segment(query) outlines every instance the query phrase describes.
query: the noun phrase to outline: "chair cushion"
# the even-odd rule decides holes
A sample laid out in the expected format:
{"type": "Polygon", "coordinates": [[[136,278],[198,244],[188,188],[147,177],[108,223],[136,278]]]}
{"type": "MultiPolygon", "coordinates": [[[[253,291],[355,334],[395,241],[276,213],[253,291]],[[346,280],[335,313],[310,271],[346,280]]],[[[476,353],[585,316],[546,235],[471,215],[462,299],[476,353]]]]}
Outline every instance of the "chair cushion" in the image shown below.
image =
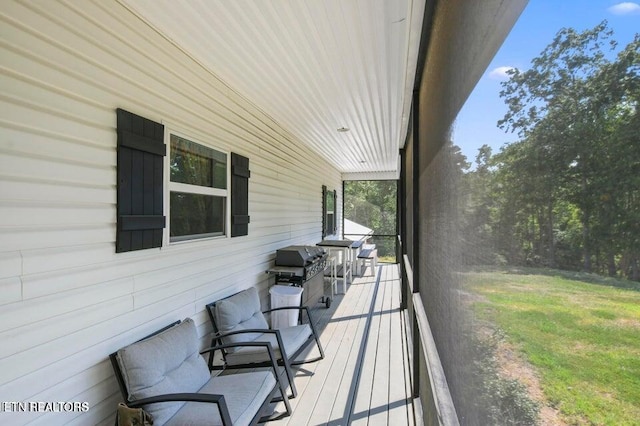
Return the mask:
{"type": "MultiPolygon", "coordinates": [[[[260,303],[258,293],[256,288],[252,287],[215,303],[214,309],[214,318],[219,332],[224,333],[249,329],[269,329],[268,324],[261,311],[260,303]]],[[[234,335],[222,340],[227,344],[239,342],[253,341],[262,334],[259,333],[250,333],[246,334],[234,335]]],[[[234,348],[227,351],[233,353],[236,349],[234,348]]]]}
{"type": "MultiPolygon", "coordinates": [[[[233,425],[248,425],[260,408],[263,403],[275,386],[275,379],[272,371],[258,371],[257,372],[223,375],[215,376],[200,389],[199,393],[220,394],[224,395],[229,410],[233,425]]],[[[182,407],[168,422],[166,426],[191,425],[223,425],[216,404],[191,402],[187,402],[182,407]]]]}
{"type": "MultiPolygon", "coordinates": [[[[192,319],[187,319],[179,324],[151,337],[123,348],[117,352],[117,358],[131,401],[153,396],[170,393],[197,392],[211,377],[205,360],[199,353],[197,330],[192,319]]],[[[156,424],[162,424],[174,415],[184,404],[179,402],[149,404],[145,409],[152,415],[156,424]]]]}
{"type": "MultiPolygon", "coordinates": [[[[304,345],[312,334],[309,324],[303,324],[295,326],[279,329],[287,357],[290,357],[304,345]]],[[[227,354],[226,359],[229,366],[244,364],[269,361],[268,355],[264,348],[256,347],[242,347],[232,353],[227,354]]],[[[276,335],[269,333],[265,333],[257,337],[254,341],[265,341],[270,342],[274,350],[277,359],[283,358],[278,345],[276,335]]]]}

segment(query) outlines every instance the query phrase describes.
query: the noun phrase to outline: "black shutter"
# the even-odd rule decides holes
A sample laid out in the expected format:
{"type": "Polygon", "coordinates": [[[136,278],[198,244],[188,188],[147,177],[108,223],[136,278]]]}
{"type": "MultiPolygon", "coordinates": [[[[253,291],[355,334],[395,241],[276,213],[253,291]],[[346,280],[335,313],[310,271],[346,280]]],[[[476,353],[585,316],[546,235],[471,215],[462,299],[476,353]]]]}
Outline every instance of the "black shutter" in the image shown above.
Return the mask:
{"type": "Polygon", "coordinates": [[[328,235],[327,230],[327,204],[326,202],[327,188],[324,184],[322,187],[322,238],[324,238],[328,235]]]}
{"type": "Polygon", "coordinates": [[[250,219],[248,205],[249,180],[250,176],[249,163],[249,159],[235,153],[231,153],[231,237],[243,236],[248,235],[248,226],[250,219]]]}
{"type": "Polygon", "coordinates": [[[117,109],[117,217],[116,253],[152,248],[161,246],[165,221],[163,214],[163,157],[167,154],[164,142],[164,126],[160,124],[121,109],[117,109]]]}

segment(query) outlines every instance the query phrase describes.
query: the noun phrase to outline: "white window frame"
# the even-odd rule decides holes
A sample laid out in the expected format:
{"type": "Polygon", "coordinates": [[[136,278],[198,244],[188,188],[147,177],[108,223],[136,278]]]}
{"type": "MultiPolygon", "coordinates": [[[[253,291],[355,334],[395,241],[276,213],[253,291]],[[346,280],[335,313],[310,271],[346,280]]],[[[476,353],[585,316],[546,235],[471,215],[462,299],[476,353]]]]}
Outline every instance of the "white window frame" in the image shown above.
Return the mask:
{"type": "Polygon", "coordinates": [[[231,181],[230,152],[215,146],[210,143],[203,142],[204,137],[198,137],[189,132],[180,131],[165,124],[165,143],[167,151],[165,156],[164,167],[164,190],[164,210],[166,218],[166,224],[163,239],[163,247],[173,246],[187,244],[194,244],[230,238],[231,220],[231,211],[230,207],[231,199],[231,181]],[[181,237],[177,240],[171,241],[170,230],[171,223],[170,198],[171,192],[180,192],[192,194],[215,196],[224,198],[225,209],[224,216],[224,233],[221,235],[217,235],[197,237],[191,237],[187,236],[181,237]],[[213,188],[170,181],[171,139],[172,135],[182,138],[216,151],[225,155],[226,159],[226,189],[213,188]]]}

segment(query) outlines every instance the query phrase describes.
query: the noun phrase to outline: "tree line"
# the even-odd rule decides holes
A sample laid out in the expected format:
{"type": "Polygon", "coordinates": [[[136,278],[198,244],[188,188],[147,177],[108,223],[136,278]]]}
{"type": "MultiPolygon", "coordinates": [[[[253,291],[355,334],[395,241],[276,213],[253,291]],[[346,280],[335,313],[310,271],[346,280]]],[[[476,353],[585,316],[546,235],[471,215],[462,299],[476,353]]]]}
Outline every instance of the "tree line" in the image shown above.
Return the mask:
{"type": "Polygon", "coordinates": [[[344,187],[344,217],[372,230],[376,237],[370,238],[370,243],[374,243],[378,251],[378,256],[386,260],[395,259],[395,254],[397,229],[397,182],[393,180],[369,181],[346,181],[344,187]]]}
{"type": "Polygon", "coordinates": [[[573,29],[562,29],[525,71],[512,69],[499,94],[509,109],[497,126],[518,135],[519,141],[504,146],[496,154],[486,145],[478,150],[473,171],[468,163],[462,162],[466,214],[462,222],[467,243],[480,250],[470,250],[467,259],[469,263],[505,262],[509,264],[539,266],[591,272],[640,280],[640,34],[620,50],[606,21],[581,33],[573,29]]]}

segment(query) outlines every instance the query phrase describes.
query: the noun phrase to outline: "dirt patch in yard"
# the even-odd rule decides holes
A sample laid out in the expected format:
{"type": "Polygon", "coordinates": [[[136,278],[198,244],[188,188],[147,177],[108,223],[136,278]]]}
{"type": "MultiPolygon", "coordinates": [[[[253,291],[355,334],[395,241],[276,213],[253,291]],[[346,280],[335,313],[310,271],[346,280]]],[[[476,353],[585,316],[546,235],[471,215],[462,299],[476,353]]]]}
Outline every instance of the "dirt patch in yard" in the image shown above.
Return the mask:
{"type": "Polygon", "coordinates": [[[562,426],[567,425],[560,417],[559,412],[548,404],[544,396],[538,375],[531,365],[523,359],[513,345],[501,340],[498,344],[496,350],[496,357],[500,374],[509,379],[516,379],[527,388],[530,398],[536,401],[540,406],[540,410],[539,417],[541,426],[562,426]]]}
{"type": "MultiPolygon", "coordinates": [[[[538,403],[540,408],[539,415],[539,426],[565,426],[568,424],[561,419],[559,411],[550,406],[543,393],[539,378],[533,367],[521,356],[516,348],[501,338],[498,338],[496,343],[495,354],[499,374],[505,378],[517,380],[526,387],[530,398],[538,403]]],[[[476,324],[476,330],[481,340],[492,340],[492,336],[496,336],[496,331],[494,327],[488,323],[478,321],[476,324]]],[[[469,306],[478,302],[489,302],[488,298],[473,292],[461,291],[461,300],[469,306]]]]}
{"type": "Polygon", "coordinates": [[[616,325],[616,326],[621,327],[640,328],[640,319],[628,318],[620,318],[615,321],[616,325]]]}

